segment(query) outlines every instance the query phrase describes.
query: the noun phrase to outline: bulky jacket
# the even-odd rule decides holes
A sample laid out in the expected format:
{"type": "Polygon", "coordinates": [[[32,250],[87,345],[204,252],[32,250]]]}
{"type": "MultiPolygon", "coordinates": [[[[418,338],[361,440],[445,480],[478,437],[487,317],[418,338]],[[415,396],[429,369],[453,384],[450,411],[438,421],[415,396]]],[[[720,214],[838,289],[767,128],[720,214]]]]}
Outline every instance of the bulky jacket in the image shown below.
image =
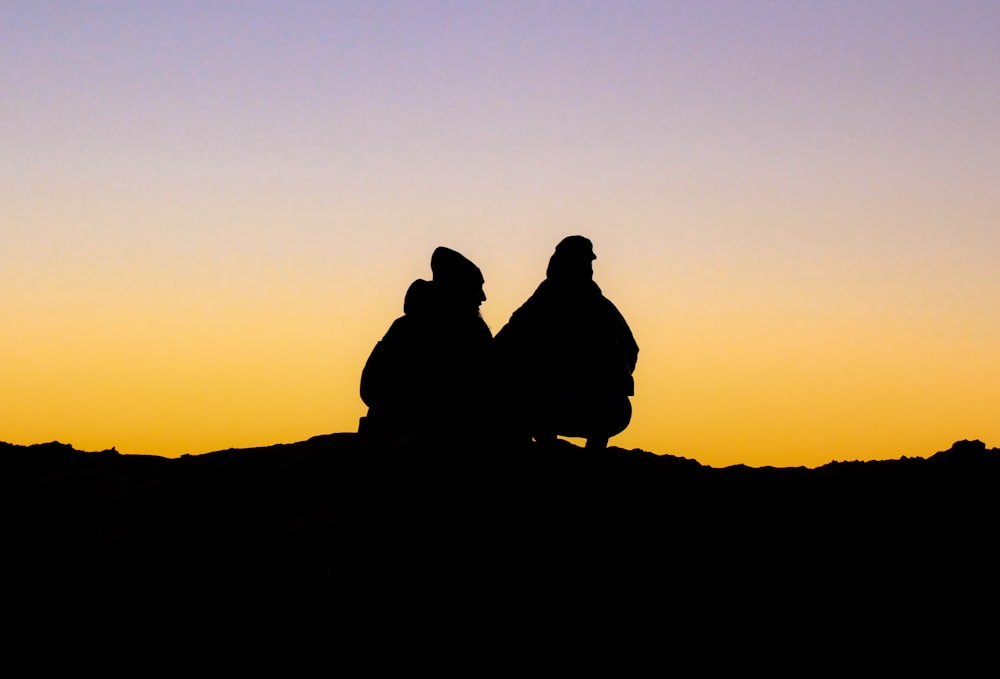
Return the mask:
{"type": "Polygon", "coordinates": [[[634,393],[633,377],[639,349],[630,328],[620,312],[593,281],[571,283],[547,279],[541,283],[535,292],[512,316],[496,337],[496,352],[509,388],[516,392],[535,394],[565,391],[630,396],[634,393]]]}
{"type": "Polygon", "coordinates": [[[370,429],[403,432],[449,431],[466,432],[477,427],[488,407],[483,402],[487,387],[492,333],[478,313],[456,313],[434,282],[419,279],[410,284],[404,304],[404,315],[395,320],[371,353],[362,372],[360,388],[361,398],[369,408],[366,426],[370,429]]]}

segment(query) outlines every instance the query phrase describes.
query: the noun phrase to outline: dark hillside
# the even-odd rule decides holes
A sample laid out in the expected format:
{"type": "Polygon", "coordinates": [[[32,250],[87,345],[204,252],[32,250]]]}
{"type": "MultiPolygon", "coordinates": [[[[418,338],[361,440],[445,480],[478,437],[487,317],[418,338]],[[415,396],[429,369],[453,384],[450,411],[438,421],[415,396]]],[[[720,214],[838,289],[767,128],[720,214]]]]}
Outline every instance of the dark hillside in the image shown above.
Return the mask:
{"type": "Polygon", "coordinates": [[[645,609],[707,621],[724,610],[729,623],[763,609],[796,620],[832,619],[876,607],[900,622],[933,608],[957,616],[971,601],[984,604],[996,595],[999,453],[978,441],[962,441],[935,455],[874,462],[835,462],[819,468],[709,468],[689,459],[615,448],[595,453],[562,441],[552,446],[508,445],[443,438],[332,434],[298,443],[175,458],[80,451],[58,442],[25,447],[1,444],[6,581],[36,600],[67,601],[80,596],[149,613],[151,603],[196,607],[215,597],[252,595],[252,600],[290,601],[318,609],[451,607],[471,616],[508,607],[585,612],[615,606],[631,615],[645,609]]]}

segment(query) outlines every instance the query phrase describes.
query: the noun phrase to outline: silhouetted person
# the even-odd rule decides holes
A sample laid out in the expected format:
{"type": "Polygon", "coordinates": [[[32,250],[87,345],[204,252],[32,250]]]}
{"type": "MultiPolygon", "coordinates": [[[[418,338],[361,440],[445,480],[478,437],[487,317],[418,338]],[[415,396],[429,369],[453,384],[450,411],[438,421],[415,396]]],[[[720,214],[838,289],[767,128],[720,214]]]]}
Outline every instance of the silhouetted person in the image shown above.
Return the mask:
{"type": "Polygon", "coordinates": [[[504,396],[504,415],[519,434],[532,436],[536,441],[551,441],[558,435],[587,438],[587,447],[605,447],[609,438],[623,431],[631,420],[632,409],[629,397],[634,394],[633,372],[636,366],[638,347],[624,317],[593,280],[593,262],[596,258],[591,241],[581,236],[568,236],[557,245],[548,265],[546,278],[497,334],[495,342],[504,396]]]}
{"type": "Polygon", "coordinates": [[[465,433],[480,432],[489,410],[484,401],[487,386],[492,333],[478,311],[486,297],[483,289],[484,279],[478,267],[456,251],[439,246],[431,257],[432,281],[416,279],[406,292],[403,316],[394,321],[381,341],[376,344],[362,372],[359,394],[370,410],[360,423],[359,431],[465,433]]]}

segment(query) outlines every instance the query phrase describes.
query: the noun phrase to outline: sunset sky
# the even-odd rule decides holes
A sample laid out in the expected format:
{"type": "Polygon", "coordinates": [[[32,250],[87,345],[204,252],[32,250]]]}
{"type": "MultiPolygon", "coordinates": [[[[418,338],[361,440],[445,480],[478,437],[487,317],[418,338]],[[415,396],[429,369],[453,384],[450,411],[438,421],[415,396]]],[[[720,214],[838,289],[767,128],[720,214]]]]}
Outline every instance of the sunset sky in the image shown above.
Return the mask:
{"type": "Polygon", "coordinates": [[[927,456],[965,438],[1000,444],[1000,3],[990,0],[436,2],[7,0],[0,5],[0,441],[27,444],[58,440],[82,449],[174,455],[289,442],[357,428],[360,372],[371,348],[402,310],[403,294],[413,278],[430,277],[430,254],[438,244],[457,249],[479,265],[487,281],[483,315],[495,333],[542,279],[553,246],[566,235],[584,234],[596,245],[595,279],[628,319],[640,346],[632,425],[611,444],[692,458],[709,465],[816,466],[835,460],[927,456]]]}

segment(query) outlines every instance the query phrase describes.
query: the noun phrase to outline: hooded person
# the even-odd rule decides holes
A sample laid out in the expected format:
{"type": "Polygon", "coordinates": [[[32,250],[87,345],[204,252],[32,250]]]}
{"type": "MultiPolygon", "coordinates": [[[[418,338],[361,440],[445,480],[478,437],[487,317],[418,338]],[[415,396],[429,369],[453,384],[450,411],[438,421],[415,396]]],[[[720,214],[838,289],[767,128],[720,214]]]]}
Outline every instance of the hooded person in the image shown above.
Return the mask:
{"type": "Polygon", "coordinates": [[[553,440],[558,435],[586,438],[588,447],[604,448],[609,438],[623,431],[631,420],[632,410],[630,398],[634,393],[633,373],[637,362],[638,346],[624,317],[593,280],[593,262],[596,258],[591,241],[583,236],[569,236],[559,243],[549,261],[545,279],[498,333],[495,339],[495,348],[502,384],[504,419],[517,435],[530,436],[539,441],[553,440]]]}
{"type": "Polygon", "coordinates": [[[395,320],[369,356],[361,375],[360,396],[369,409],[358,430],[403,433],[446,433],[469,434],[481,431],[488,409],[482,401],[486,396],[492,334],[479,312],[480,305],[486,300],[483,275],[477,266],[458,252],[445,247],[437,247],[431,257],[432,280],[417,279],[408,288],[404,302],[404,314],[395,320]]]}

